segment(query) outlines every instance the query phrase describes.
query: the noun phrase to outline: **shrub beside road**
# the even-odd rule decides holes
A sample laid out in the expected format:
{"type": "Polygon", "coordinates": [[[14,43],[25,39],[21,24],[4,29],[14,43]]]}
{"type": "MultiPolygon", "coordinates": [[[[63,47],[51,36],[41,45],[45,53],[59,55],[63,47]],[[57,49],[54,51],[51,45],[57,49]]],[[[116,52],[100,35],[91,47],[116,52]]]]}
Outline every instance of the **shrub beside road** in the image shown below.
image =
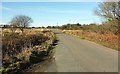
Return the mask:
{"type": "Polygon", "coordinates": [[[82,31],[84,30],[63,30],[64,33],[69,34],[75,36],[76,36],[82,39],[86,39],[100,44],[113,49],[118,50],[119,49],[118,44],[119,44],[118,37],[118,36],[112,33],[106,34],[97,34],[96,32],[88,30],[82,31]]]}
{"type": "Polygon", "coordinates": [[[4,31],[4,30],[3,28],[2,41],[2,58],[3,66],[0,70],[2,71],[0,72],[7,73],[12,73],[20,71],[25,68],[31,65],[31,64],[39,62],[52,57],[52,56],[54,52],[54,45],[57,40],[57,39],[54,33],[49,30],[33,29],[26,29],[24,33],[20,33],[4,31]]]}

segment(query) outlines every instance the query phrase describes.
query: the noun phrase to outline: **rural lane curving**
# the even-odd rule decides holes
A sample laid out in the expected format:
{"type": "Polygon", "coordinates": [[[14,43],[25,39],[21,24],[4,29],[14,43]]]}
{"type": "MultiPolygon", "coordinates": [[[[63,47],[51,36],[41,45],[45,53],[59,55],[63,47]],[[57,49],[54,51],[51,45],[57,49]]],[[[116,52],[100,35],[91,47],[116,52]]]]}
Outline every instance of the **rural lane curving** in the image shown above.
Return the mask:
{"type": "Polygon", "coordinates": [[[60,41],[59,42],[57,47],[56,48],[55,58],[53,63],[55,64],[50,64],[52,65],[48,67],[46,71],[49,72],[57,72],[55,71],[60,72],[118,72],[118,51],[111,49],[95,43],[90,41],[80,39],[80,38],[75,37],[65,34],[64,34],[60,32],[55,30],[54,32],[55,32],[60,41]]]}
{"type": "Polygon", "coordinates": [[[51,30],[56,33],[56,34],[59,39],[58,45],[56,47],[56,52],[54,58],[52,59],[47,60],[38,64],[30,69],[33,72],[118,72],[118,51],[111,49],[95,43],[90,41],[84,40],[83,40],[79,38],[62,33],[56,30],[51,30]]]}

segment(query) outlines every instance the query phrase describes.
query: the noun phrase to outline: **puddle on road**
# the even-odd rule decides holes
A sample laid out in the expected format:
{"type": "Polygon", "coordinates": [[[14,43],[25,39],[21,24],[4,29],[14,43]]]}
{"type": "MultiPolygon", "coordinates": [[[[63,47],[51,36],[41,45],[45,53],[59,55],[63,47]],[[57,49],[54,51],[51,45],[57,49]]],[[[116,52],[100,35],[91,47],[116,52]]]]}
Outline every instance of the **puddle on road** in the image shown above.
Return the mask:
{"type": "Polygon", "coordinates": [[[41,62],[33,65],[27,69],[21,72],[57,72],[57,68],[55,60],[55,58],[51,58],[53,59],[49,59],[41,62]]]}

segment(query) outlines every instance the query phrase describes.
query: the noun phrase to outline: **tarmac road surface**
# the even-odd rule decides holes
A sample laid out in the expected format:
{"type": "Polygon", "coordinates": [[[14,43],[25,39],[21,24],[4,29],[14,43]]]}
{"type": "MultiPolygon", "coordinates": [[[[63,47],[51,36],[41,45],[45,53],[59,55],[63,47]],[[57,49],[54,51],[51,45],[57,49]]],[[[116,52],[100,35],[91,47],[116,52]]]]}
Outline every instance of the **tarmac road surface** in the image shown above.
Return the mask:
{"type": "Polygon", "coordinates": [[[62,33],[58,31],[59,32],[55,31],[54,31],[59,39],[61,41],[59,41],[57,46],[56,47],[56,52],[54,58],[41,63],[36,65],[36,68],[35,66],[33,70],[32,68],[30,69],[35,71],[33,72],[118,72],[118,51],[111,49],[95,43],[90,41],[80,39],[80,38],[75,37],[65,34],[62,33]]]}

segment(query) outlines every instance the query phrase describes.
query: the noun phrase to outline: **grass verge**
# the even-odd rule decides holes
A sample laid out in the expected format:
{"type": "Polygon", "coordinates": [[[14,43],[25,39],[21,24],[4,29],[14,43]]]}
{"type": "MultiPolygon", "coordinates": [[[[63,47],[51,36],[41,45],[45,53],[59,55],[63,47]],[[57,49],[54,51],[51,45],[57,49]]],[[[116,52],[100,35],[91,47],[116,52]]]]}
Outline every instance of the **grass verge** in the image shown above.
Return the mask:
{"type": "Polygon", "coordinates": [[[98,34],[91,31],[82,31],[76,30],[78,31],[72,30],[64,30],[63,33],[77,37],[84,40],[84,39],[97,43],[109,48],[115,49],[115,50],[119,51],[120,47],[118,45],[120,42],[117,36],[113,34],[98,34]]]}

